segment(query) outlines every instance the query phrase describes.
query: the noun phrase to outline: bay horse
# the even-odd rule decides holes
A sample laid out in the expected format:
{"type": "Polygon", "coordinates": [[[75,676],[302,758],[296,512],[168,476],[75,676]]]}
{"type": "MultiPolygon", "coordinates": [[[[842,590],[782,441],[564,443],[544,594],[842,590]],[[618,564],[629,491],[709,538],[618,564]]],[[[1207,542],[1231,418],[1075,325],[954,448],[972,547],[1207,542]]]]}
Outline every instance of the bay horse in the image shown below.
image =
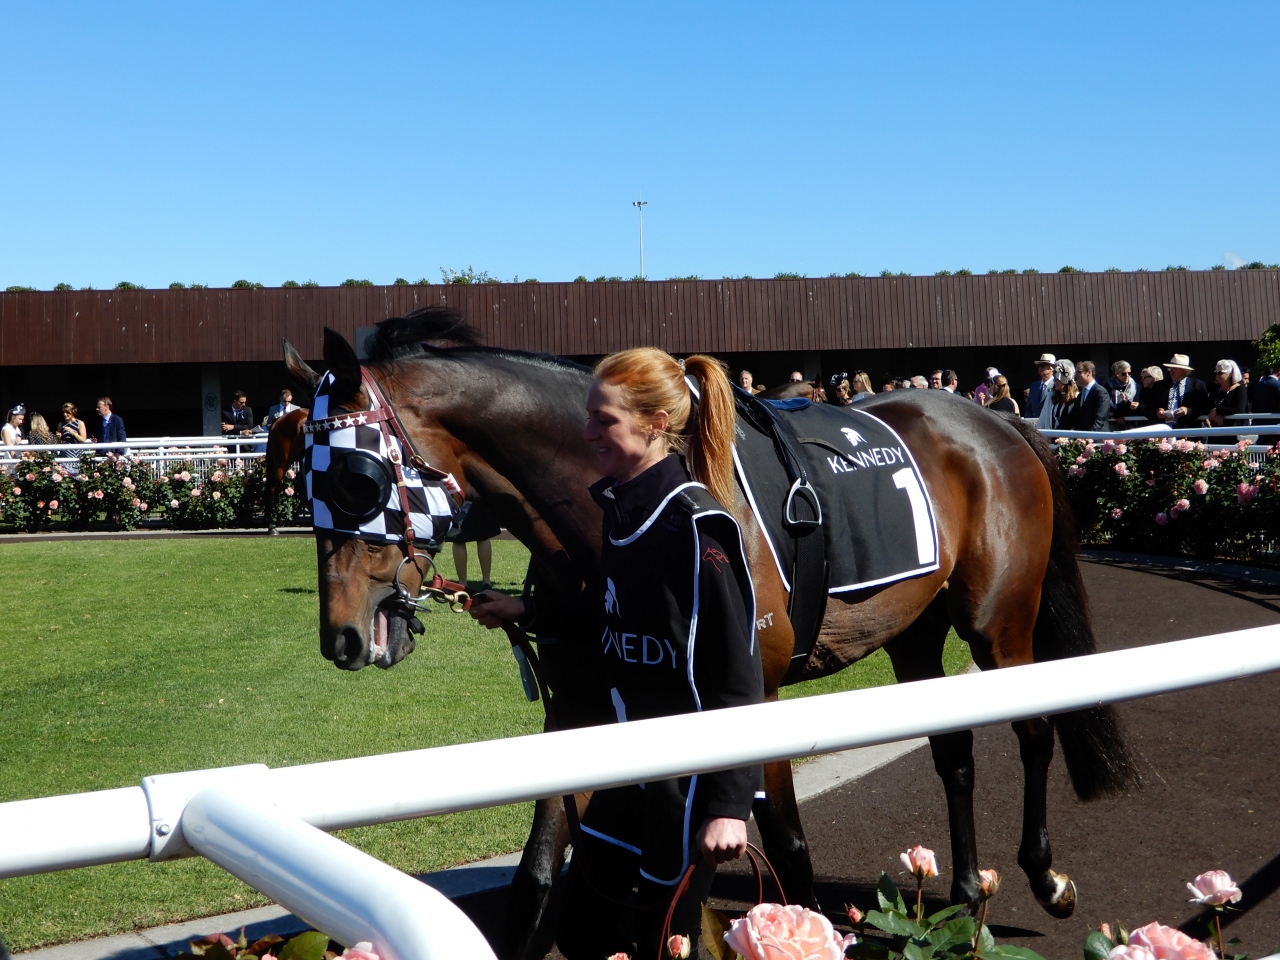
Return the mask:
{"type": "Polygon", "coordinates": [[[308,408],[299,408],[277,418],[269,429],[264,460],[265,479],[263,505],[269,534],[275,536],[277,532],[273,517],[274,506],[284,486],[285,474],[292,464],[301,462],[304,455],[304,443],[303,424],[309,416],[308,408]]]}
{"type": "MultiPolygon", "coordinates": [[[[880,395],[861,404],[894,428],[915,455],[937,516],[940,567],[933,573],[829,599],[818,638],[798,680],[831,674],[884,646],[901,682],[943,676],[942,650],[953,626],[983,670],[1094,652],[1095,645],[1077,561],[1075,532],[1063,481],[1047,445],[1032,428],[944,392],[912,390],[880,395]]],[[[481,346],[477,335],[456,313],[432,308],[380,323],[365,368],[389,400],[421,457],[435,469],[449,473],[525,545],[567,596],[593,590],[600,548],[601,515],[587,490],[600,477],[594,455],[582,438],[590,370],[560,358],[481,346]]],[[[1057,734],[1076,793],[1085,800],[1137,786],[1138,776],[1110,707],[1014,722],[1025,774],[1023,829],[1017,858],[1039,903],[1054,917],[1069,917],[1077,901],[1074,882],[1053,870],[1046,820],[1047,774],[1057,734]]],[[[317,529],[321,653],[341,669],[393,665],[415,648],[408,617],[396,600],[395,578],[406,553],[402,544],[381,544],[317,529]],[[372,653],[375,621],[387,645],[372,653]]],[[[510,959],[544,955],[549,904],[569,837],[559,799],[540,802],[512,891],[502,955],[510,959]]],[[[952,901],[972,905],[980,898],[974,825],[972,733],[964,731],[930,737],[935,768],[942,779],[948,806],[953,868],[952,901]]],[[[790,902],[815,905],[812,869],[792,785],[791,764],[785,761],[765,765],[765,794],[752,811],[790,902]]],[[[759,637],[767,699],[775,699],[794,645],[783,582],[766,549],[760,524],[743,497],[737,505],[749,554],[760,617],[759,637]]],[[[562,661],[549,680],[561,727],[610,721],[614,712],[581,682],[598,654],[593,630],[584,642],[542,647],[562,661]]],[[[325,329],[324,360],[335,381],[329,387],[330,413],[370,409],[361,362],[341,334],[325,329]]],[[[294,375],[315,382],[316,375],[287,344],[286,361],[294,375]]],[[[419,587],[406,563],[401,579],[411,592],[419,587]]]]}

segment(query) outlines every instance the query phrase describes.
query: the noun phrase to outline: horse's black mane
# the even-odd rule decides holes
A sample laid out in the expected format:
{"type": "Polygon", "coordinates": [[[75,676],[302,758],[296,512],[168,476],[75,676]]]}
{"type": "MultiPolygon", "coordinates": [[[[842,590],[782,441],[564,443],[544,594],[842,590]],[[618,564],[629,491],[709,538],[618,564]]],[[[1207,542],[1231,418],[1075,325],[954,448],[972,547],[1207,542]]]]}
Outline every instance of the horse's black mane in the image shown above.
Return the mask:
{"type": "Polygon", "coordinates": [[[374,361],[388,361],[427,356],[458,349],[481,350],[509,358],[551,366],[585,369],[578,364],[553,355],[484,347],[482,335],[456,310],[439,306],[427,306],[401,317],[389,318],[378,323],[375,334],[366,344],[367,359],[374,361]]]}

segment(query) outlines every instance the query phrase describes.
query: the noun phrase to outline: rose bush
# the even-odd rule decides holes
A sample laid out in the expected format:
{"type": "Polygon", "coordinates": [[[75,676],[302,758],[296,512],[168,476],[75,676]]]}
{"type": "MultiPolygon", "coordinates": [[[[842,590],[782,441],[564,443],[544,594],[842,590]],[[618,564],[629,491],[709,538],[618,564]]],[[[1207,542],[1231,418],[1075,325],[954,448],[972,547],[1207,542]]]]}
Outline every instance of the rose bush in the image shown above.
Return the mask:
{"type": "MultiPolygon", "coordinates": [[[[191,462],[172,466],[169,473],[157,474],[149,462],[130,457],[83,457],[75,464],[59,464],[50,453],[30,453],[8,473],[0,476],[0,523],[27,533],[54,526],[81,531],[94,526],[131,530],[145,521],[181,529],[258,526],[264,521],[265,477],[262,458],[219,460],[204,482],[191,462]]],[[[295,523],[308,517],[308,506],[300,478],[290,469],[285,480],[285,488],[273,504],[272,515],[275,525],[295,523]]]]}
{"type": "Polygon", "coordinates": [[[1271,448],[1263,463],[1252,462],[1243,450],[1208,451],[1202,442],[1164,438],[1096,443],[1065,439],[1058,444],[1058,458],[1082,543],[1147,553],[1247,560],[1256,560],[1271,549],[1271,539],[1280,517],[1280,448],[1271,448]]]}

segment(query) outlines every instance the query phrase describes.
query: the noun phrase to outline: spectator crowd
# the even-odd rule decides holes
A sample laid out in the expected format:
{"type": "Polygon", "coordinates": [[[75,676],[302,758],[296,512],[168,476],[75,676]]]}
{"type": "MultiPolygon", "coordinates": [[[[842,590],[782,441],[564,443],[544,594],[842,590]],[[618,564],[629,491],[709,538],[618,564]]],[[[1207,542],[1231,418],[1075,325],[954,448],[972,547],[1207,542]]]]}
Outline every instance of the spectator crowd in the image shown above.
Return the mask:
{"type": "Polygon", "coordinates": [[[909,377],[883,377],[876,383],[865,370],[837,373],[824,382],[806,383],[799,372],[792,373],[786,386],[769,390],[755,381],[751,371],[742,370],[738,382],[744,389],[769,399],[805,395],[816,401],[848,406],[883,392],[907,389],[943,390],[993,410],[1035,420],[1044,429],[1094,431],[1122,430],[1163,424],[1173,428],[1232,425],[1231,417],[1249,414],[1280,414],[1280,366],[1263,369],[1256,381],[1232,359],[1217,360],[1209,383],[1192,375],[1196,372],[1188,355],[1176,352],[1168,362],[1143,368],[1135,375],[1129,361],[1114,362],[1105,380],[1090,359],[1077,362],[1045,352],[1035,362],[1036,374],[1017,395],[1008,377],[995,367],[987,367],[985,380],[962,393],[955,369],[939,369],[909,377]]]}

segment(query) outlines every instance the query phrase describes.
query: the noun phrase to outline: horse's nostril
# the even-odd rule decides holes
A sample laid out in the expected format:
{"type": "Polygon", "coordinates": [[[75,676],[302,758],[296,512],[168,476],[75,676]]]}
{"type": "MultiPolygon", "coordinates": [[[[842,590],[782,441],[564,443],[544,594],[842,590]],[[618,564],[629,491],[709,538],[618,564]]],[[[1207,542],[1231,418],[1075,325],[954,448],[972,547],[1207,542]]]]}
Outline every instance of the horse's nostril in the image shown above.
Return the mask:
{"type": "Polygon", "coordinates": [[[335,643],[334,658],[335,662],[346,662],[359,656],[362,650],[361,638],[357,629],[352,626],[347,626],[338,632],[335,643]]]}

